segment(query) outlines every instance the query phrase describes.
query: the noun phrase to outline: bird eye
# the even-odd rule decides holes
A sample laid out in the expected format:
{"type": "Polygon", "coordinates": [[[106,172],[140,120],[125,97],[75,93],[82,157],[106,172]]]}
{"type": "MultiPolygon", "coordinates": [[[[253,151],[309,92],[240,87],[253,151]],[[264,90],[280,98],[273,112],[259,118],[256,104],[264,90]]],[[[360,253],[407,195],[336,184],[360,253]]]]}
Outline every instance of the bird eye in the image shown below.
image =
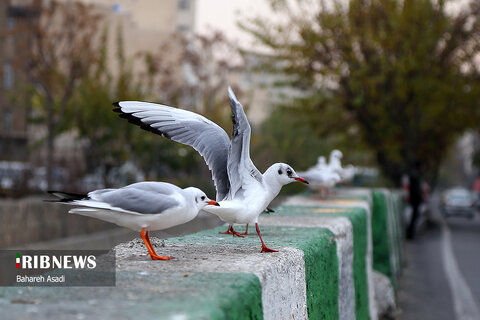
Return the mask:
{"type": "Polygon", "coordinates": [[[288,171],[286,171],[288,176],[290,176],[292,173],[293,172],[289,169],[286,170],[288,171]]]}
{"type": "Polygon", "coordinates": [[[203,196],[202,195],[201,200],[205,200],[205,198],[207,197],[203,196]]]}

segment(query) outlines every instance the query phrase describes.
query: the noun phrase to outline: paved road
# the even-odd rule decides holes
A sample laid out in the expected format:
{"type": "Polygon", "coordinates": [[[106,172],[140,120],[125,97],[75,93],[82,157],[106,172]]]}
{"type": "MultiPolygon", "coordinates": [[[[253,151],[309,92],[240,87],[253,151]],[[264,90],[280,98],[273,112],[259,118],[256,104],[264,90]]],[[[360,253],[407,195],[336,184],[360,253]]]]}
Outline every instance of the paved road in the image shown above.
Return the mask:
{"type": "Polygon", "coordinates": [[[465,218],[449,217],[446,221],[439,215],[438,198],[434,198],[430,207],[431,211],[432,221],[422,228],[414,241],[406,243],[406,265],[403,276],[400,282],[400,289],[398,297],[400,312],[397,318],[402,320],[431,319],[440,320],[444,319],[449,320],[480,320],[480,214],[476,215],[475,219],[471,220],[465,218]]]}

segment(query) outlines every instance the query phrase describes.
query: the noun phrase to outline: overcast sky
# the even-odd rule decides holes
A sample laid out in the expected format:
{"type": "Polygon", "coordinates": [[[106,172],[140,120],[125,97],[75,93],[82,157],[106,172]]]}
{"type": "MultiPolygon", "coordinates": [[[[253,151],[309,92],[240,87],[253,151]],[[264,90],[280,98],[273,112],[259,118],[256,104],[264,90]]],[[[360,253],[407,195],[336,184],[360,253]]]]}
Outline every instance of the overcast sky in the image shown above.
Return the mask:
{"type": "Polygon", "coordinates": [[[196,5],[197,12],[196,21],[196,28],[197,32],[203,33],[208,31],[210,26],[211,27],[222,30],[230,40],[240,41],[241,45],[246,45],[250,43],[249,36],[242,32],[235,24],[240,16],[255,16],[261,14],[268,14],[269,10],[268,6],[265,1],[259,0],[197,0],[196,5]]]}
{"type": "MultiPolygon", "coordinates": [[[[196,24],[195,28],[197,32],[204,33],[209,31],[211,27],[222,30],[229,39],[235,41],[239,41],[240,46],[245,46],[251,44],[251,39],[249,35],[239,29],[236,24],[240,17],[254,17],[259,15],[268,16],[270,9],[266,0],[196,0],[196,24]]],[[[447,3],[446,8],[447,12],[457,13],[461,7],[471,0],[456,0],[447,3]]]]}

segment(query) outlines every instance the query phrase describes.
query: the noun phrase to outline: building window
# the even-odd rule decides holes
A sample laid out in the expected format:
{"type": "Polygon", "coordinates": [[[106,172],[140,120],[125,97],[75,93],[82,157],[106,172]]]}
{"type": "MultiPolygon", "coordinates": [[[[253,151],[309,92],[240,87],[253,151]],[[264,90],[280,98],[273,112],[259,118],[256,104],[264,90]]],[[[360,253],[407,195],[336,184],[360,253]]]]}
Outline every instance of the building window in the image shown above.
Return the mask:
{"type": "Polygon", "coordinates": [[[10,89],[13,87],[14,79],[12,64],[9,62],[5,62],[3,66],[3,85],[4,89],[10,89]]]}
{"type": "Polygon", "coordinates": [[[177,26],[177,30],[180,32],[184,33],[190,31],[190,27],[187,25],[181,24],[177,26]]]}
{"type": "Polygon", "coordinates": [[[3,112],[3,131],[7,133],[11,132],[13,128],[13,117],[12,110],[9,108],[5,108],[3,112]]]}
{"type": "Polygon", "coordinates": [[[124,9],[121,5],[121,4],[116,3],[112,5],[112,8],[113,12],[118,13],[124,13],[125,10],[124,9]]]}
{"type": "Polygon", "coordinates": [[[12,30],[15,26],[15,18],[10,16],[8,18],[7,16],[6,22],[6,26],[8,30],[12,30]]]}
{"type": "Polygon", "coordinates": [[[178,4],[178,8],[181,10],[189,10],[190,6],[190,0],[179,0],[178,4]]]}

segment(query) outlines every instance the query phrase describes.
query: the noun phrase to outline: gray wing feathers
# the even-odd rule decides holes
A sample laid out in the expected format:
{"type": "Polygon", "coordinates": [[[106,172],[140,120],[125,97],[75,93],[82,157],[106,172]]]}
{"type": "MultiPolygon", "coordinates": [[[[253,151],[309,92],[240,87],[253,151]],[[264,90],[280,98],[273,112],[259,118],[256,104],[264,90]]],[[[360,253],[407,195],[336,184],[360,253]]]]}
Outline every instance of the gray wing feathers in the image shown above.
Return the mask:
{"type": "Polygon", "coordinates": [[[153,192],[158,194],[167,195],[172,195],[176,192],[181,192],[182,189],[172,184],[164,182],[149,181],[146,181],[142,182],[134,183],[123,188],[121,189],[124,189],[131,188],[140,190],[153,192]]]}
{"type": "Polygon", "coordinates": [[[117,103],[123,113],[140,120],[142,124],[147,125],[154,131],[174,141],[193,147],[205,160],[212,174],[213,179],[217,192],[216,199],[221,200],[226,196],[230,188],[227,170],[227,159],[230,146],[230,141],[228,136],[224,130],[211,121],[198,114],[185,110],[174,108],[168,106],[150,103],[131,101],[125,101],[117,103]]]}
{"type": "Polygon", "coordinates": [[[92,194],[92,199],[106,203],[113,207],[144,214],[161,214],[166,210],[179,205],[178,201],[170,195],[165,195],[167,194],[157,192],[154,190],[141,190],[144,188],[135,188],[130,186],[123,188],[103,191],[92,194]]]}
{"type": "Polygon", "coordinates": [[[251,128],[242,106],[237,99],[230,87],[229,86],[228,91],[232,112],[232,118],[233,128],[231,144],[228,160],[228,175],[230,179],[231,188],[230,189],[230,196],[233,197],[237,191],[241,188],[244,183],[245,176],[244,172],[248,172],[248,176],[252,177],[261,183],[262,179],[262,175],[251,160],[249,151],[250,147],[251,128]]]}

